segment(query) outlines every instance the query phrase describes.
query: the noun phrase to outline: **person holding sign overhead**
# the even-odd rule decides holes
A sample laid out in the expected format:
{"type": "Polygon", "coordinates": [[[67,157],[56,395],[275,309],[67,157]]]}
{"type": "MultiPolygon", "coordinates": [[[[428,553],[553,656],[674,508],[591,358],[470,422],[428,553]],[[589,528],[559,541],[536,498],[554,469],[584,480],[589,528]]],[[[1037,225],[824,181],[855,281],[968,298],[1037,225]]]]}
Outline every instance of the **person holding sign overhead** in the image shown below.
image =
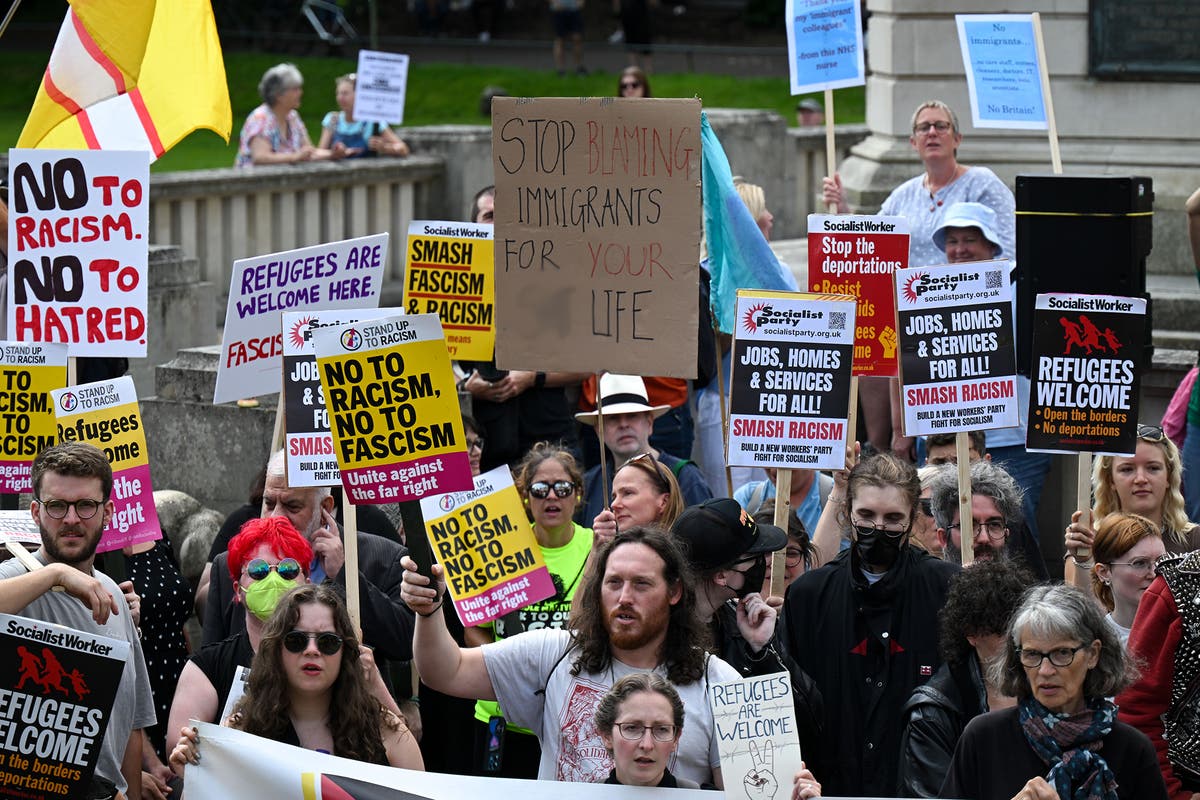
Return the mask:
{"type": "Polygon", "coordinates": [[[318,144],[318,149],[342,150],[346,158],[372,157],[382,155],[403,157],[409,154],[409,147],[386,123],[356,120],[352,117],[355,101],[356,73],[350,73],[339,77],[335,81],[335,97],[339,110],[327,113],[322,122],[322,131],[318,144]]]}
{"type": "MultiPolygon", "coordinates": [[[[535,538],[557,590],[553,597],[524,607],[489,624],[467,629],[466,640],[472,646],[500,640],[528,630],[543,628],[562,629],[566,627],[572,604],[593,545],[592,531],[575,523],[572,518],[582,490],[582,475],[571,453],[543,442],[537,444],[515,469],[515,482],[531,517],[535,538]]],[[[496,734],[496,717],[504,718],[502,708],[495,701],[479,700],[475,708],[476,730],[476,763],[478,774],[515,778],[536,778],[541,750],[532,731],[512,725],[503,727],[504,744],[499,754],[488,745],[496,734]]]]}
{"type": "Polygon", "coordinates": [[[303,92],[303,77],[294,64],[284,63],[268,69],[257,87],[263,102],[248,115],[241,132],[235,166],[244,167],[259,165],[287,164],[344,158],[345,151],[315,148],[298,113],[303,92]]]}
{"type": "MultiPolygon", "coordinates": [[[[1015,199],[1010,189],[989,168],[960,164],[956,155],[962,139],[957,115],[946,103],[930,99],[918,106],[912,117],[910,143],[924,167],[924,173],[907,181],[891,193],[881,207],[880,214],[907,217],[911,225],[909,268],[945,263],[945,258],[934,241],[933,234],[941,227],[950,207],[961,201],[979,203],[995,211],[995,231],[1003,253],[1015,253],[1015,199]]],[[[870,379],[860,383],[860,397],[867,412],[866,422],[871,440],[879,450],[890,450],[912,459],[913,439],[902,436],[898,425],[893,425],[890,444],[882,433],[890,424],[883,416],[884,403],[890,404],[883,379],[870,379]]],[[[826,205],[835,204],[841,214],[850,210],[839,174],[823,178],[823,198],[826,205]]],[[[895,407],[891,419],[897,419],[895,407]]]]}

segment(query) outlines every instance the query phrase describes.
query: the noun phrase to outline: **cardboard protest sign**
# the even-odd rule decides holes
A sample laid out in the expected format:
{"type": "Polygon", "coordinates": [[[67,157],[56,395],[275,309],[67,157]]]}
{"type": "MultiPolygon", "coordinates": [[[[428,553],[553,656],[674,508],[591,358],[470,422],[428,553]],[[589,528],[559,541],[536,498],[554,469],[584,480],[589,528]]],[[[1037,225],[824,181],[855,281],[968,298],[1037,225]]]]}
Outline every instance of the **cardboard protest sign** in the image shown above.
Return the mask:
{"type": "Polygon", "coordinates": [[[85,796],[101,753],[102,741],[129,650],[129,643],[46,622],[0,613],[0,742],[5,743],[0,758],[0,795],[10,797],[71,800],[85,796]]]}
{"type": "Polygon", "coordinates": [[[901,357],[900,371],[905,435],[912,436],[1017,426],[1018,413],[1012,296],[1008,261],[1002,260],[900,270],[895,276],[901,357]]]}
{"type": "Polygon", "coordinates": [[[1115,455],[1132,455],[1136,449],[1141,373],[1134,359],[1144,350],[1146,299],[1084,294],[1053,293],[1037,295],[1033,313],[1032,378],[1027,446],[1029,450],[1052,452],[1090,452],[1115,455]]]}
{"type": "Polygon", "coordinates": [[[493,157],[496,177],[495,252],[497,328],[504,331],[495,348],[498,368],[546,371],[609,371],[690,379],[696,375],[700,222],[700,103],[697,99],[505,98],[493,101],[493,157]]]}
{"type": "Polygon", "coordinates": [[[895,330],[895,313],[894,272],[908,266],[909,250],[909,224],[906,217],[808,215],[809,290],[813,293],[850,295],[857,298],[853,374],[893,377],[897,374],[897,351],[898,337],[895,330]]]}
{"type": "Polygon", "coordinates": [[[355,504],[398,502],[418,499],[426,495],[473,489],[473,484],[456,389],[438,317],[425,314],[389,318],[318,329],[313,334],[318,368],[331,423],[334,449],[346,495],[355,504]]]}
{"type": "Polygon", "coordinates": [[[149,152],[103,151],[9,150],[9,188],[7,338],[14,341],[67,343],[71,356],[146,357],[149,152]]]}
{"type": "Polygon", "coordinates": [[[1047,118],[1032,14],[982,15],[960,15],[955,16],[969,92],[974,127],[1043,130],[1047,129],[1047,118]]]}
{"type": "Polygon", "coordinates": [[[790,796],[792,778],[801,768],[801,755],[789,673],[782,672],[711,685],[708,698],[714,717],[726,796],[732,800],[763,800],[777,796],[790,796]]]}
{"type": "Polygon", "coordinates": [[[737,321],[733,349],[727,462],[731,465],[787,468],[844,468],[851,364],[855,323],[855,300],[846,296],[740,290],[737,296],[737,321]]]}
{"type": "Polygon", "coordinates": [[[280,313],[285,311],[377,308],[387,254],[389,235],[385,233],[234,261],[213,404],[279,391],[283,348],[280,313]]]}
{"type": "Polygon", "coordinates": [[[502,466],[476,477],[472,491],[424,497],[420,502],[432,551],[445,571],[446,583],[459,617],[465,626],[481,625],[531,604],[555,595],[556,589],[545,563],[508,467],[502,466]]]}
{"type": "Polygon", "coordinates": [[[10,494],[31,491],[31,463],[38,452],[56,442],[55,414],[50,404],[50,391],[66,386],[67,344],[0,342],[0,473],[0,493],[10,494]]]}
{"type": "Polygon", "coordinates": [[[355,120],[370,120],[400,125],[403,121],[409,60],[408,55],[377,51],[360,50],[355,81],[355,100],[352,113],[355,120]]]}
{"type": "Polygon", "coordinates": [[[283,383],[285,418],[285,445],[288,486],[293,487],[340,485],[340,472],[334,453],[328,413],[318,371],[311,332],[323,327],[335,327],[351,323],[401,314],[402,310],[389,308],[373,309],[325,311],[283,312],[283,383]]]}
{"type": "Polygon", "coordinates": [[[153,496],[147,447],[133,379],[127,375],[113,380],[73,386],[51,391],[59,441],[85,441],[101,449],[109,460],[113,473],[112,499],[115,507],[111,521],[104,531],[97,552],[105,552],[141,542],[157,540],[162,537],[153,496]]]}
{"type": "Polygon", "coordinates": [[[861,12],[858,0],[786,0],[785,12],[792,95],[865,84],[865,72],[861,12]]]}
{"type": "Polygon", "coordinates": [[[432,313],[439,315],[446,337],[446,348],[452,359],[487,361],[492,360],[495,343],[495,292],[493,258],[493,225],[470,223],[415,221],[409,225],[403,306],[409,314],[432,313]]]}

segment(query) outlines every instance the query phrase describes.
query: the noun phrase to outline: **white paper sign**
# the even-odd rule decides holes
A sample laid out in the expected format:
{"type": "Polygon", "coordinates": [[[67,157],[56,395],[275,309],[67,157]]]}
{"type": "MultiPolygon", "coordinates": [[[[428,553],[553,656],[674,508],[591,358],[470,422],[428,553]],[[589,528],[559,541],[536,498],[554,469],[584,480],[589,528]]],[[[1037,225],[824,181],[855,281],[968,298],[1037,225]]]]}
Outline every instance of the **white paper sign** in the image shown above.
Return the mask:
{"type": "Polygon", "coordinates": [[[793,777],[801,768],[801,754],[789,672],[771,674],[711,685],[709,699],[715,722],[725,794],[729,800],[760,800],[790,797],[793,777]]]}
{"type": "Polygon", "coordinates": [[[355,120],[376,121],[399,125],[403,122],[409,59],[408,55],[377,51],[360,50],[355,85],[355,101],[353,113],[355,120]]]}
{"type": "Polygon", "coordinates": [[[221,352],[213,404],[280,391],[283,346],[280,314],[285,311],[328,309],[374,308],[378,306],[384,268],[386,263],[389,233],[364,237],[238,260],[233,266],[221,352]]]}
{"type": "Polygon", "coordinates": [[[967,78],[974,127],[1045,130],[1047,123],[1032,14],[1008,15],[956,15],[960,46],[967,78]]]}

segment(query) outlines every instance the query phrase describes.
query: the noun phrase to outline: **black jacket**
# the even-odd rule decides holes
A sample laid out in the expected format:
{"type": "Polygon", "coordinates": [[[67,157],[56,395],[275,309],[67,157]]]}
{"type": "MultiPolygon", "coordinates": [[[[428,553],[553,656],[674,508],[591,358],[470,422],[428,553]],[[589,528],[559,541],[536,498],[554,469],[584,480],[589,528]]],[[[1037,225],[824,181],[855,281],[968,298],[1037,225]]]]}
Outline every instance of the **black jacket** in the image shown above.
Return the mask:
{"type": "Polygon", "coordinates": [[[816,775],[824,765],[822,728],[824,709],[821,693],[813,679],[788,655],[784,638],[779,635],[782,617],[777,625],[777,632],[760,653],[754,654],[738,628],[736,618],[736,601],[730,600],[720,607],[714,617],[712,627],[715,653],[737,670],[742,677],[757,677],[786,671],[791,675],[792,693],[801,754],[807,768],[816,775]]]}
{"type": "Polygon", "coordinates": [[[903,719],[907,721],[901,741],[898,795],[904,797],[933,798],[937,796],[950,766],[955,747],[967,723],[976,716],[988,711],[985,685],[976,658],[972,656],[964,663],[953,665],[943,664],[929,682],[917,687],[904,708],[903,719]]]}
{"type": "Polygon", "coordinates": [[[904,547],[895,566],[871,586],[864,575],[853,547],[842,553],[830,564],[800,576],[789,588],[784,609],[790,655],[816,682],[825,703],[824,729],[828,766],[816,776],[828,796],[891,796],[896,788],[903,707],[916,686],[928,680],[940,665],[937,616],[944,603],[950,578],[961,568],[910,546],[904,547]]]}

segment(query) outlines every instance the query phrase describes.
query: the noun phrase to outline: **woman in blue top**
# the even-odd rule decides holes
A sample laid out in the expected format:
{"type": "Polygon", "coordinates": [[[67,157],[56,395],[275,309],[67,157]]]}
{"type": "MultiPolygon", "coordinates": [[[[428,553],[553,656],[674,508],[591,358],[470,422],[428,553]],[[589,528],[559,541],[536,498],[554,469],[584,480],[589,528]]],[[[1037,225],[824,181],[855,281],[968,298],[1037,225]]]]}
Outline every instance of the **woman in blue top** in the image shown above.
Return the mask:
{"type": "Polygon", "coordinates": [[[336,101],[340,110],[326,114],[322,122],[322,131],[318,147],[344,152],[346,158],[371,157],[378,155],[406,156],[410,153],[407,144],[385,123],[354,120],[353,115],[355,101],[356,73],[351,73],[336,78],[336,101]]]}

